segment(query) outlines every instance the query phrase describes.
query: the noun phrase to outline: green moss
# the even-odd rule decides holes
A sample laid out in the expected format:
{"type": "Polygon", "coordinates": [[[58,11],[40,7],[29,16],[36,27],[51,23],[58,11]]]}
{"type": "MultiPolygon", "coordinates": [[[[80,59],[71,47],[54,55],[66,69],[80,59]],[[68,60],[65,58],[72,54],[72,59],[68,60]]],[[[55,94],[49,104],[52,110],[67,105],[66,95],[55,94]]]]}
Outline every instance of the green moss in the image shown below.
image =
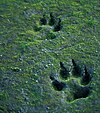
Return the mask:
{"type": "Polygon", "coordinates": [[[0,113],[5,113],[3,112],[8,113],[8,110],[7,112],[6,107],[2,106],[0,106],[0,113]]]}
{"type": "Polygon", "coordinates": [[[45,38],[49,40],[50,39],[55,39],[56,38],[56,34],[55,33],[51,31],[51,33],[50,31],[47,35],[47,38],[45,38]]]}
{"type": "Polygon", "coordinates": [[[4,92],[1,92],[0,95],[0,100],[5,101],[7,100],[9,96],[8,93],[4,92]]]}
{"type": "Polygon", "coordinates": [[[21,71],[21,69],[17,67],[11,67],[11,70],[15,72],[17,72],[21,71]]]}
{"type": "Polygon", "coordinates": [[[68,112],[75,113],[83,111],[86,113],[94,112],[99,110],[99,80],[99,63],[100,65],[99,56],[100,47],[99,26],[99,5],[98,7],[99,1],[97,0],[93,1],[83,0],[79,1],[79,0],[73,1],[75,0],[50,0],[22,0],[24,1],[18,0],[0,0],[0,10],[1,14],[0,19],[0,57],[1,61],[0,66],[0,73],[2,73],[0,77],[0,81],[2,85],[0,86],[1,90],[0,97],[0,103],[1,105],[0,112],[8,113],[12,109],[11,113],[18,112],[26,113],[27,112],[33,113],[33,111],[37,113],[41,111],[41,112],[64,113],[68,112]],[[59,76],[59,62],[65,62],[65,66],[71,68],[71,59],[73,58],[77,60],[83,64],[87,65],[89,67],[94,67],[95,71],[91,84],[93,87],[93,92],[89,98],[84,99],[80,99],[73,101],[73,96],[70,92],[73,82],[71,81],[76,80],[77,84],[81,85],[79,78],[75,78],[71,77],[71,80],[62,80],[59,76]],[[66,83],[70,87],[63,90],[65,91],[58,92],[53,89],[49,76],[52,72],[55,77],[61,81],[66,83]],[[54,16],[58,18],[61,18],[63,27],[60,32],[53,32],[53,26],[49,26],[50,12],[53,12],[54,16]],[[40,19],[43,15],[45,13],[47,21],[47,25],[40,25],[40,19]],[[96,102],[98,104],[93,104],[96,102]]]}

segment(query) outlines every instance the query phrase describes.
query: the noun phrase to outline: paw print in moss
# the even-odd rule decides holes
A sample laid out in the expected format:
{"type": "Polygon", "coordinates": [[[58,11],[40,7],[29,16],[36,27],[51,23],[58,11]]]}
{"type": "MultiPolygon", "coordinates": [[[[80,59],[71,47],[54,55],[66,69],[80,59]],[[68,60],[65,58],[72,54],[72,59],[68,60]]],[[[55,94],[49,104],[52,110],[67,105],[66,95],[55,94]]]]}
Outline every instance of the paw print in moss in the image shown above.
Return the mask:
{"type": "Polygon", "coordinates": [[[45,14],[41,15],[40,19],[38,20],[40,21],[34,20],[33,23],[34,21],[33,27],[34,31],[39,33],[38,38],[39,36],[39,40],[40,39],[46,40],[44,39],[49,40],[51,40],[57,38],[59,35],[59,30],[60,32],[63,26],[62,27],[62,23],[61,18],[57,18],[52,12],[49,14],[45,14]]]}
{"type": "Polygon", "coordinates": [[[88,70],[86,66],[85,67],[84,69],[81,68],[77,62],[73,59],[72,60],[72,66],[70,70],[67,68],[66,67],[63,62],[60,62],[59,78],[59,81],[54,75],[50,75],[50,78],[52,82],[52,88],[53,86],[54,90],[59,91],[63,91],[67,90],[68,87],[71,90],[68,90],[70,94],[69,96],[70,98],[70,95],[74,98],[70,101],[74,101],[74,100],[88,97],[91,93],[92,91],[92,87],[91,89],[90,85],[92,78],[91,74],[88,70]]]}
{"type": "Polygon", "coordinates": [[[60,18],[56,18],[52,12],[50,14],[49,20],[48,24],[47,21],[46,15],[43,15],[42,19],[41,17],[40,20],[40,24],[43,25],[47,25],[45,24],[51,25],[49,26],[54,26],[54,30],[55,32],[60,31],[62,27],[61,23],[61,19],[60,18]]]}

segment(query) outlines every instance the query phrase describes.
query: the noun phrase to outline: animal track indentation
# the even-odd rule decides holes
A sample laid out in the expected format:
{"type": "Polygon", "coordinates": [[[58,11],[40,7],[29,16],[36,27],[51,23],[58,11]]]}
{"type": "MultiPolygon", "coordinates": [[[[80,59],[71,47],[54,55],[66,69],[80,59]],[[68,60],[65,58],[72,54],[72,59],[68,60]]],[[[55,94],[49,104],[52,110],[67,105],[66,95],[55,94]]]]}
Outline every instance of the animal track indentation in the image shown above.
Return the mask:
{"type": "Polygon", "coordinates": [[[76,60],[72,59],[73,70],[71,72],[65,67],[63,62],[60,62],[60,70],[59,75],[61,79],[59,80],[58,80],[52,75],[50,75],[50,79],[52,80],[52,84],[53,88],[57,91],[62,91],[65,87],[67,91],[67,88],[71,89],[69,90],[73,97],[73,100],[70,101],[72,101],[77,99],[84,98],[88,97],[91,93],[91,90],[92,92],[90,85],[89,87],[91,79],[91,75],[88,71],[85,65],[84,71],[84,75],[82,69],[80,67],[75,61],[76,60]],[[66,80],[69,80],[67,81],[63,82],[61,80],[66,80]],[[77,80],[78,80],[80,81],[80,85],[79,82],[76,83],[77,80]],[[76,78],[75,74],[76,75],[77,75],[78,78],[76,78]],[[69,76],[69,79],[68,78],[69,76]],[[69,87],[66,87],[67,86],[69,87]]]}
{"type": "Polygon", "coordinates": [[[52,83],[53,86],[55,90],[60,91],[64,89],[66,85],[66,84],[57,80],[54,80],[52,83]]]}
{"type": "Polygon", "coordinates": [[[90,88],[86,86],[86,87],[79,86],[73,94],[74,96],[74,100],[77,99],[81,98],[85,98],[89,96],[90,92],[90,88]]]}
{"type": "Polygon", "coordinates": [[[49,25],[52,26],[54,25],[56,21],[54,16],[52,12],[51,11],[50,16],[49,25]]]}
{"type": "Polygon", "coordinates": [[[86,65],[84,71],[85,69],[85,71],[82,77],[81,82],[82,85],[86,85],[90,83],[88,82],[90,82],[92,77],[90,73],[88,71],[86,67],[86,65]]]}
{"type": "Polygon", "coordinates": [[[44,14],[43,16],[40,20],[41,25],[46,25],[47,24],[47,20],[44,14]]]}
{"type": "Polygon", "coordinates": [[[57,80],[51,75],[50,78],[52,81],[52,85],[55,90],[59,91],[63,90],[66,86],[67,85],[63,82],[61,82],[57,80]]]}
{"type": "Polygon", "coordinates": [[[61,20],[60,18],[56,18],[53,14],[54,13],[50,13],[49,18],[50,19],[47,18],[45,14],[40,18],[40,27],[39,27],[35,25],[34,28],[35,31],[41,30],[42,33],[43,29],[45,31],[45,35],[47,35],[46,38],[47,39],[52,39],[56,38],[56,33],[54,32],[57,32],[61,30],[62,29],[61,20]],[[42,25],[43,25],[43,26],[42,27],[42,25]],[[46,27],[46,25],[47,25],[47,26],[46,27]],[[39,29],[40,28],[42,29],[39,29]],[[47,29],[44,29],[45,28],[47,29]],[[46,32],[46,30],[47,30],[47,31],[46,32]]]}
{"type": "Polygon", "coordinates": [[[73,76],[80,77],[82,73],[82,71],[80,67],[75,61],[76,60],[72,59],[73,68],[72,72],[73,76]]]}
{"type": "Polygon", "coordinates": [[[67,79],[69,76],[69,71],[67,70],[62,62],[60,62],[60,69],[61,67],[60,71],[60,75],[62,79],[67,79]]]}
{"type": "Polygon", "coordinates": [[[54,31],[56,32],[61,30],[62,26],[61,24],[61,20],[60,17],[57,23],[54,27],[54,31]]]}

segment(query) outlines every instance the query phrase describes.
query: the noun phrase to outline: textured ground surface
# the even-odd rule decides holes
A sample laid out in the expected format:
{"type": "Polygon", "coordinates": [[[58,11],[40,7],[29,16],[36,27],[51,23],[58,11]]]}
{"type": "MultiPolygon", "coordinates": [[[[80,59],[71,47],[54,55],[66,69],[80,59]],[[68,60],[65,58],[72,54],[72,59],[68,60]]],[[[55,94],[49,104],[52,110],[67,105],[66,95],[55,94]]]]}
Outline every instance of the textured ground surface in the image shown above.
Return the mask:
{"type": "Polygon", "coordinates": [[[99,0],[37,0],[0,0],[0,113],[99,113],[100,111],[100,31],[100,27],[99,23],[100,13],[99,0]],[[72,72],[73,67],[72,64],[71,59],[74,59],[81,68],[82,70],[85,64],[89,71],[93,76],[90,82],[86,86],[81,84],[81,76],[76,78],[72,72]],[[53,30],[55,26],[50,26],[49,24],[43,25],[40,24],[40,18],[42,18],[44,13],[48,22],[52,11],[56,20],[61,17],[61,25],[63,26],[61,30],[56,32],[53,30]],[[81,95],[81,90],[75,91],[79,87],[89,87],[91,93],[84,98],[74,99],[74,92],[81,95]],[[62,91],[57,91],[54,87],[50,78],[50,74],[57,80],[66,84],[66,86],[62,91]],[[64,79],[61,77],[60,66],[60,62],[63,62],[65,67],[70,71],[68,79],[64,79]]]}

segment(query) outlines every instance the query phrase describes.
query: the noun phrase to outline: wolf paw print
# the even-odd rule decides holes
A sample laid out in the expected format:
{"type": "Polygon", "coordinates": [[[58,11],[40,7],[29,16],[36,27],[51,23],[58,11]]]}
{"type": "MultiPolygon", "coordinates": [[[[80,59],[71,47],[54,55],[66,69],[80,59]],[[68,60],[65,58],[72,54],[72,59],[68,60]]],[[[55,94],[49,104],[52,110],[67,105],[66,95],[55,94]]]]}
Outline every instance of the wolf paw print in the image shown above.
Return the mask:
{"type": "Polygon", "coordinates": [[[52,82],[52,86],[54,89],[54,90],[58,91],[67,90],[68,87],[71,89],[69,90],[71,95],[73,96],[73,100],[72,101],[77,99],[84,98],[88,97],[90,94],[92,90],[92,89],[89,85],[91,82],[92,77],[86,66],[84,68],[83,70],[79,65],[78,65],[74,59],[72,59],[72,65],[71,70],[70,70],[65,67],[63,62],[60,62],[60,67],[59,74],[60,80],[57,80],[54,75],[50,75],[50,78],[52,82]],[[78,81],[76,84],[77,79],[78,81]],[[62,82],[63,81],[65,82],[62,82]]]}
{"type": "Polygon", "coordinates": [[[49,22],[47,24],[47,20],[45,15],[43,15],[43,16],[40,20],[40,24],[43,25],[50,24],[48,25],[53,26],[53,31],[58,32],[56,31],[60,31],[62,27],[61,23],[61,19],[60,18],[58,19],[52,14],[54,13],[50,13],[50,15],[49,22]]]}
{"type": "Polygon", "coordinates": [[[61,31],[62,27],[62,23],[61,19],[56,17],[53,13],[48,14],[50,15],[46,14],[42,14],[44,15],[39,19],[39,21],[34,20],[34,24],[33,28],[35,32],[38,32],[38,30],[40,34],[39,34],[42,38],[41,39],[45,40],[45,39],[49,40],[54,39],[58,36],[59,36],[59,31],[61,31]]]}

